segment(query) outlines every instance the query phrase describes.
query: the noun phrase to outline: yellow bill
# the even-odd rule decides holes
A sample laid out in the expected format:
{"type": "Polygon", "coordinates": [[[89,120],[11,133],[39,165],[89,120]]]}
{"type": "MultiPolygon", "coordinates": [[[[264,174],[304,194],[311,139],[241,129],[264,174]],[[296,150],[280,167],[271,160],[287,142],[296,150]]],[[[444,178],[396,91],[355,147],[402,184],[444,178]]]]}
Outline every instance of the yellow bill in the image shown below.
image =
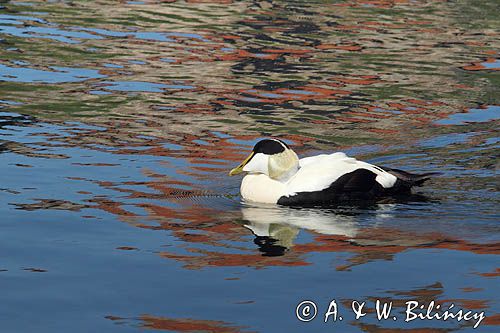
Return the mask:
{"type": "Polygon", "coordinates": [[[229,176],[233,176],[239,174],[244,171],[243,170],[244,166],[248,163],[253,156],[254,154],[254,152],[252,152],[239,166],[233,169],[229,172],[229,176]]]}

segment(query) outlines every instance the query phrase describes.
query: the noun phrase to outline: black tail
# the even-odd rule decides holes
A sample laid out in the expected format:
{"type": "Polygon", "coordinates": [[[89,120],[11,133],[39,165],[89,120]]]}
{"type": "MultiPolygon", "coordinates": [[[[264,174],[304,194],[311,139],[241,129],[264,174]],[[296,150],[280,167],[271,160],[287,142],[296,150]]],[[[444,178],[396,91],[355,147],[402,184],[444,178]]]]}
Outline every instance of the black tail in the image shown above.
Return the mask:
{"type": "Polygon", "coordinates": [[[426,181],[434,176],[442,174],[438,172],[432,172],[421,174],[415,174],[400,170],[391,168],[381,167],[386,171],[397,177],[402,183],[409,187],[416,186],[420,186],[426,181]]]}

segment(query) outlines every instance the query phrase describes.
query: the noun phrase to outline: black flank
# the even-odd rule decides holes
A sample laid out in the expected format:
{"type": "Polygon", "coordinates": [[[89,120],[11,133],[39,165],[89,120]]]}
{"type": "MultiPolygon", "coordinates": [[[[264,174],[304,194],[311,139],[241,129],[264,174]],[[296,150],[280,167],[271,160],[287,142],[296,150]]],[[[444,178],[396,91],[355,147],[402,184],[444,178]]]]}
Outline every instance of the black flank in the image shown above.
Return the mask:
{"type": "Polygon", "coordinates": [[[366,169],[358,169],[340,177],[327,188],[320,191],[310,192],[300,192],[292,196],[282,196],[277,203],[281,205],[291,206],[302,205],[321,205],[338,203],[342,201],[363,200],[372,200],[383,194],[384,190],[382,186],[375,180],[376,174],[366,169]]]}
{"type": "Polygon", "coordinates": [[[397,180],[393,187],[385,189],[375,180],[377,175],[366,169],[358,169],[340,177],[327,188],[320,191],[310,192],[300,192],[292,196],[282,196],[277,203],[281,205],[290,206],[318,206],[336,204],[341,202],[358,201],[373,201],[387,196],[400,197],[411,195],[411,187],[416,186],[420,186],[427,180],[438,173],[413,174],[402,170],[380,167],[382,169],[396,176],[397,180]]]}

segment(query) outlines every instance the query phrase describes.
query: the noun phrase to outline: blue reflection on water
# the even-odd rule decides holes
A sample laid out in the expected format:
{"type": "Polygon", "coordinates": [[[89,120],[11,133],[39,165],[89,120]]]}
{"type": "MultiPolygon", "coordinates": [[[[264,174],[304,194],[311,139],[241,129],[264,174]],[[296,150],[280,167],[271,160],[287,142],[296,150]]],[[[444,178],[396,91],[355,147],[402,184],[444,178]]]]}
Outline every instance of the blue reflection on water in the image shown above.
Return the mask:
{"type": "Polygon", "coordinates": [[[160,61],[166,62],[168,63],[172,63],[177,61],[175,59],[167,58],[161,58],[160,61]]]}
{"type": "Polygon", "coordinates": [[[44,20],[36,17],[28,16],[15,15],[5,14],[0,14],[0,20],[7,22],[7,24],[21,24],[23,23],[19,21],[27,20],[25,21],[31,21],[44,24],[48,22],[44,20]]]}
{"type": "Polygon", "coordinates": [[[57,24],[50,23],[42,19],[29,16],[12,15],[0,14],[0,32],[6,34],[18,37],[41,38],[52,39],[63,43],[76,44],[82,42],[77,39],[103,39],[103,36],[110,37],[126,37],[131,36],[138,39],[149,40],[164,42],[175,42],[177,38],[181,38],[205,42],[209,42],[209,40],[200,35],[195,33],[173,32],[167,32],[133,31],[127,32],[115,31],[107,29],[81,27],[73,26],[68,30],[57,28],[57,24]],[[50,27],[22,26],[27,22],[34,22],[52,26],[50,27]]]}
{"type": "Polygon", "coordinates": [[[21,105],[24,103],[14,101],[6,100],[0,100],[0,104],[16,105],[21,105]]]}
{"type": "Polygon", "coordinates": [[[77,82],[84,81],[89,79],[104,78],[107,76],[98,73],[98,70],[92,69],[75,68],[54,66],[50,67],[54,71],[48,71],[22,67],[11,67],[1,64],[0,65],[0,81],[19,82],[24,82],[29,83],[33,82],[52,83],[77,82]]]}
{"type": "Polygon", "coordinates": [[[123,68],[123,66],[121,65],[109,63],[107,63],[103,65],[104,67],[111,68],[123,68]]]}
{"type": "Polygon", "coordinates": [[[472,109],[466,113],[460,113],[452,114],[449,118],[436,121],[435,123],[441,125],[460,125],[468,123],[481,122],[485,122],[500,119],[500,106],[493,105],[487,107],[484,109],[472,109]]]}
{"type": "Polygon", "coordinates": [[[302,90],[290,89],[286,89],[282,91],[282,92],[290,94],[310,95],[315,95],[318,93],[311,91],[302,90]]]}
{"type": "Polygon", "coordinates": [[[448,134],[426,139],[420,141],[420,145],[425,147],[436,148],[444,147],[453,144],[466,143],[471,137],[476,135],[479,133],[471,132],[469,133],[456,133],[448,134]]]}
{"type": "Polygon", "coordinates": [[[485,62],[481,63],[485,68],[490,69],[500,69],[500,60],[497,59],[493,62],[485,62]]]}
{"type": "Polygon", "coordinates": [[[282,98],[286,96],[283,95],[271,93],[260,93],[259,95],[263,97],[272,98],[282,98]]]}
{"type": "Polygon", "coordinates": [[[102,39],[102,37],[83,32],[69,31],[55,28],[37,27],[24,27],[22,28],[10,26],[0,26],[0,32],[6,34],[18,37],[41,38],[51,39],[66,43],[73,44],[80,43],[72,38],[90,39],[102,39]]]}

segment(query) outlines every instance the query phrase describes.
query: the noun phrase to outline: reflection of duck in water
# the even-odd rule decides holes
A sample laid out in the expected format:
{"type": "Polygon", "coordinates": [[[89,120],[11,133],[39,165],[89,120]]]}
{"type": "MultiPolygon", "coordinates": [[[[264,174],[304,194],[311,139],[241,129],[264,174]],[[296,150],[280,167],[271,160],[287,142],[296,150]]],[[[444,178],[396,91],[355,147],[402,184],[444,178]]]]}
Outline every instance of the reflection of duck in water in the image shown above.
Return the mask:
{"type": "Polygon", "coordinates": [[[339,215],[327,210],[295,209],[273,206],[265,207],[257,207],[244,205],[241,210],[244,226],[252,231],[256,237],[254,241],[259,247],[260,251],[269,256],[274,256],[283,255],[285,251],[293,246],[294,240],[302,228],[327,235],[342,235],[351,238],[355,237],[358,230],[357,223],[354,216],[343,215],[339,215]]]}
{"type": "Polygon", "coordinates": [[[402,194],[409,194],[411,187],[420,185],[435,173],[429,173],[418,175],[394,169],[383,168],[351,158],[340,152],[329,155],[325,154],[299,159],[293,150],[283,141],[275,139],[267,139],[259,142],[255,145],[251,154],[237,167],[230,171],[229,175],[235,175],[245,171],[249,173],[243,178],[240,190],[244,200],[249,202],[268,203],[275,203],[288,206],[299,205],[322,205],[335,203],[348,200],[370,200],[402,194]]]}

